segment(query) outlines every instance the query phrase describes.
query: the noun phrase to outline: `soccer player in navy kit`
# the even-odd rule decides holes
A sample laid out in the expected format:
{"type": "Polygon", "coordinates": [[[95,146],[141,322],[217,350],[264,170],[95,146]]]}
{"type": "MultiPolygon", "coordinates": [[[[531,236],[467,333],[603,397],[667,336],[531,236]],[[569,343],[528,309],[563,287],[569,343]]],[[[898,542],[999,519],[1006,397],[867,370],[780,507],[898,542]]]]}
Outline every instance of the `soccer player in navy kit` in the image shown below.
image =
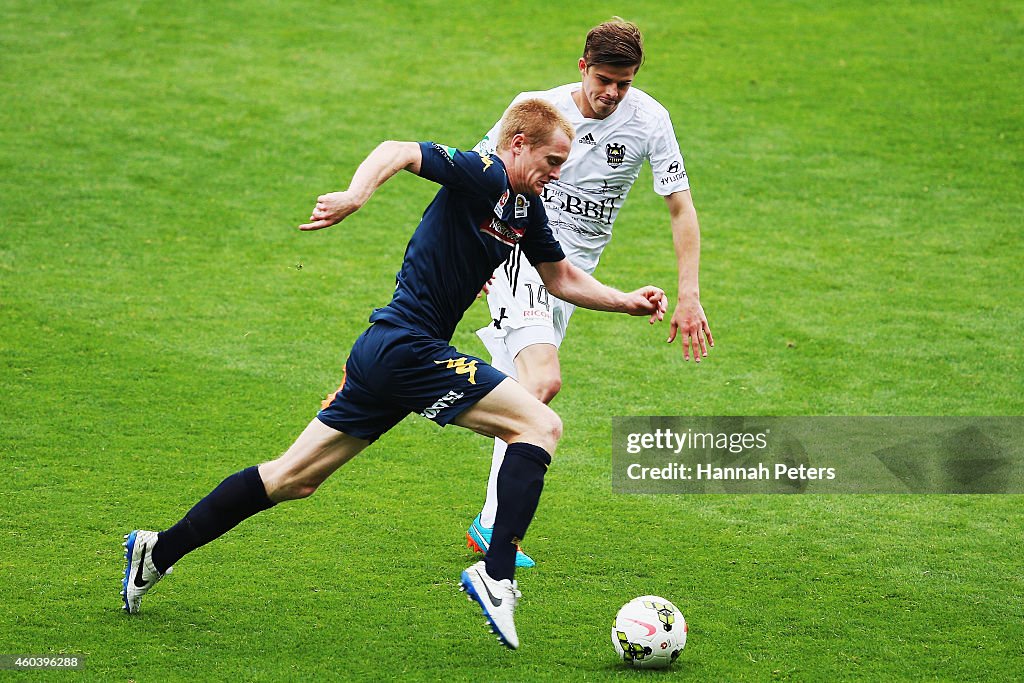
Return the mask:
{"type": "Polygon", "coordinates": [[[557,178],[574,136],[573,127],[554,107],[540,100],[527,100],[511,107],[495,154],[465,153],[433,143],[383,142],[359,165],[348,190],[320,196],[305,231],[333,226],[360,208],[386,180],[403,168],[442,185],[409,242],[392,302],[370,315],[371,325],[352,346],[342,388],[281,457],[229,476],[173,526],[162,533],[135,529],[126,538],[126,567],[121,591],[126,612],[137,613],[143,596],[182,556],[227,532],[243,520],[280,502],[309,497],[331,474],[413,411],[443,425],[452,423],[509,443],[498,481],[498,507],[491,544],[484,559],[462,572],[461,585],[479,604],[502,643],[513,649],[519,645],[512,615],[520,594],[513,579],[517,543],[523,538],[539,502],[544,476],[562,431],[559,416],[520,385],[478,358],[459,352],[448,343],[459,321],[495,268],[517,244],[537,268],[549,290],[561,298],[586,308],[649,316],[652,323],[663,318],[667,303],[663,291],[651,285],[627,294],[608,287],[568,263],[548,227],[540,194],[547,183],[557,178]]]}

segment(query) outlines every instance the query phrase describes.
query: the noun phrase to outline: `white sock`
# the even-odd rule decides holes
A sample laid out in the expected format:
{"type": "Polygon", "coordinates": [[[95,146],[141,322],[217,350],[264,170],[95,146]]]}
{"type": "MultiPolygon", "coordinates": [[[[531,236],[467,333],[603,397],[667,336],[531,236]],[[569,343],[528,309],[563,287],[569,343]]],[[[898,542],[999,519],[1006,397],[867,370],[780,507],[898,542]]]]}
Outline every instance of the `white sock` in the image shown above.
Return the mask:
{"type": "MultiPolygon", "coordinates": [[[[481,525],[486,528],[493,528],[497,509],[497,480],[499,471],[504,459],[507,444],[501,440],[496,438],[494,442],[491,466],[484,505],[480,514],[481,525]]],[[[515,365],[502,340],[501,344],[488,345],[488,348],[491,352],[491,365],[513,379],[517,378],[515,365]]]]}
{"type": "Polygon", "coordinates": [[[499,439],[494,439],[494,444],[491,468],[488,481],[485,503],[480,515],[482,527],[493,528],[497,509],[497,484],[498,474],[504,459],[507,446],[505,442],[499,439]]]}

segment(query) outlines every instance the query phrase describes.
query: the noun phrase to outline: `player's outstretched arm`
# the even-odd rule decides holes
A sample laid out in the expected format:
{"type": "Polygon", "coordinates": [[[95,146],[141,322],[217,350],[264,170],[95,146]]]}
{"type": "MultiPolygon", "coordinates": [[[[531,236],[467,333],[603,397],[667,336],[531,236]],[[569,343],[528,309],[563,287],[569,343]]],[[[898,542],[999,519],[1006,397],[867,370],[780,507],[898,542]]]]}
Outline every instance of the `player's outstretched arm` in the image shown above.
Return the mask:
{"type": "Polygon", "coordinates": [[[556,262],[539,263],[537,270],[548,290],[557,297],[575,305],[593,310],[619,312],[636,316],[649,315],[652,324],[663,319],[667,306],[667,300],[662,289],[652,286],[648,286],[626,293],[607,286],[572,264],[566,258],[556,262]]]}
{"type": "Polygon", "coordinates": [[[708,346],[713,347],[714,343],[708,321],[700,301],[699,286],[700,232],[695,208],[689,191],[674,192],[665,198],[669,208],[679,275],[677,304],[671,317],[669,334],[667,342],[672,343],[679,335],[683,349],[684,360],[689,360],[691,348],[696,363],[708,355],[708,346]]]}
{"type": "Polygon", "coordinates": [[[380,144],[358,167],[347,190],[321,195],[310,217],[310,222],[299,226],[300,230],[309,231],[322,229],[338,223],[362,207],[369,199],[375,190],[399,171],[404,169],[414,173],[419,173],[422,157],[419,144],[415,142],[405,142],[387,141],[380,144]]]}

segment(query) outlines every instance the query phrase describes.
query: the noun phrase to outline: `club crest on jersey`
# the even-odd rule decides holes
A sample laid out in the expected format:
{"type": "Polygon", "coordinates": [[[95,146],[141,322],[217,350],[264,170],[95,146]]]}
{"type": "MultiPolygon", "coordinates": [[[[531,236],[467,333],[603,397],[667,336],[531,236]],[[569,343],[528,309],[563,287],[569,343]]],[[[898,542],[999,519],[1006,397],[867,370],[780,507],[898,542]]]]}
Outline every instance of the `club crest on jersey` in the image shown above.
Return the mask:
{"type": "Polygon", "coordinates": [[[520,229],[513,228],[503,221],[493,218],[492,217],[479,226],[479,230],[493,237],[508,246],[514,247],[522,238],[525,231],[525,227],[520,229]]]}
{"type": "Polygon", "coordinates": [[[626,149],[624,145],[613,143],[606,144],[607,162],[612,168],[617,168],[625,161],[626,149]]]}
{"type": "Polygon", "coordinates": [[[483,164],[483,172],[486,172],[494,163],[490,156],[482,152],[478,151],[478,153],[483,164]]]}
{"type": "Polygon", "coordinates": [[[510,190],[506,189],[499,199],[494,208],[494,212],[498,218],[501,218],[505,206],[510,196],[510,190]]]}
{"type": "Polygon", "coordinates": [[[515,200],[515,210],[514,215],[516,219],[521,219],[527,217],[529,205],[525,196],[521,194],[517,194],[515,200]]]}

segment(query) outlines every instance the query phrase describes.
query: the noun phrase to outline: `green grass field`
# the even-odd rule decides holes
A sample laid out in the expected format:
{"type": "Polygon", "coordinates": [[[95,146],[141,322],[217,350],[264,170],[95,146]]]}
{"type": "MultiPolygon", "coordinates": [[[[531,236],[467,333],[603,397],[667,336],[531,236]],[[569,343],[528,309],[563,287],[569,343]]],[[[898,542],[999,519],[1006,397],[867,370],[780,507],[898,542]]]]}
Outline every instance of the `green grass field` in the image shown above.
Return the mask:
{"type": "MultiPolygon", "coordinates": [[[[607,631],[618,606],[638,594],[659,593],[679,604],[691,625],[687,650],[663,680],[1015,680],[1024,675],[1024,578],[1022,496],[627,496],[610,493],[612,415],[1024,415],[1024,290],[1021,218],[1024,213],[1024,2],[678,3],[328,3],[324,2],[138,3],[3,0],[0,11],[0,654],[86,654],[85,671],[38,676],[113,681],[364,679],[483,681],[648,679],[617,665],[607,631]],[[303,502],[279,506],[184,559],[131,619],[120,612],[121,536],[132,528],[165,528],[229,473],[277,455],[290,444],[339,380],[342,361],[372,308],[387,303],[406,242],[436,186],[405,173],[384,187],[358,216],[331,231],[298,233],[318,194],[344,187],[358,162],[382,139],[432,139],[465,149],[476,142],[517,92],[570,82],[587,29],[619,13],[644,28],[649,59],[635,82],[671,110],[703,227],[702,297],[717,343],[710,357],[696,368],[641,319],[579,312],[562,353],[565,388],[554,404],[566,427],[527,546],[540,565],[519,575],[525,598],[516,616],[523,649],[508,653],[485,634],[479,612],[455,591],[459,572],[471,561],[462,534],[482,501],[490,444],[472,434],[411,417],[303,502]]],[[[667,213],[645,170],[623,212],[597,276],[622,289],[655,282],[676,294],[667,213]]],[[[487,319],[482,305],[469,312],[453,342],[469,353],[484,354],[472,331],[487,319]]]]}

